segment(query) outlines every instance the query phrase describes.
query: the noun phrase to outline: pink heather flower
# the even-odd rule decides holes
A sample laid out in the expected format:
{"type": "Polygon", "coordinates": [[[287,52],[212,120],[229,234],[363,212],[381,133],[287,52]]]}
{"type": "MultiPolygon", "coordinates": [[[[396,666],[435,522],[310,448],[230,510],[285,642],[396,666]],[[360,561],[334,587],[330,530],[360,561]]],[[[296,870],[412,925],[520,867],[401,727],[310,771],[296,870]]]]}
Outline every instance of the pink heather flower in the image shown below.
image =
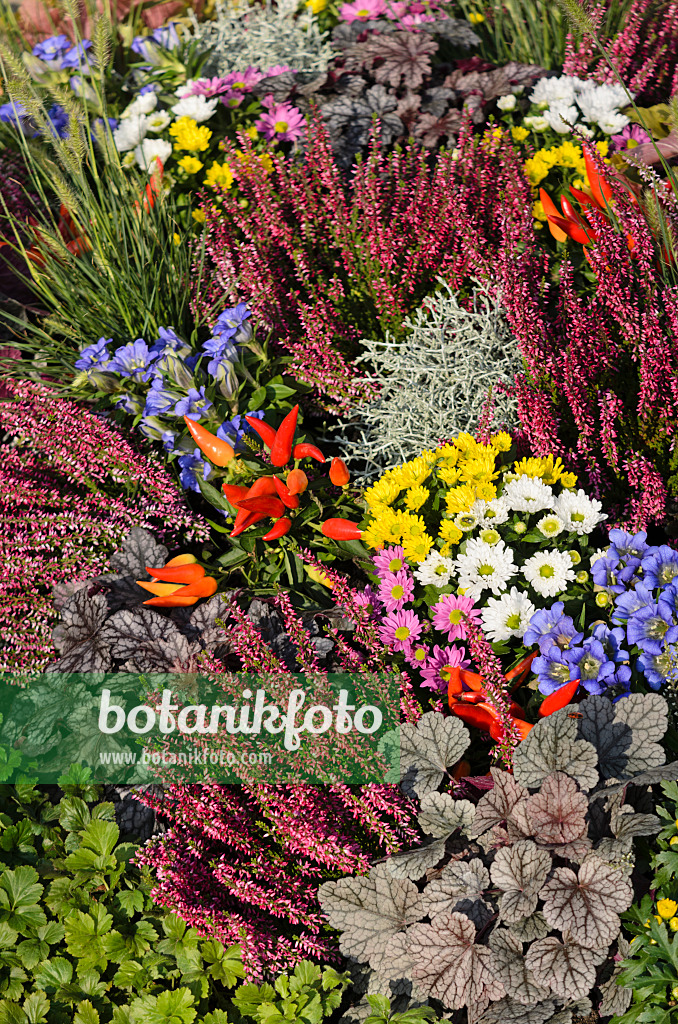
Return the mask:
{"type": "Polygon", "coordinates": [[[303,135],[306,123],[305,119],[299,110],[288,103],[276,104],[271,97],[267,97],[261,102],[269,109],[257,121],[255,126],[264,136],[268,140],[276,139],[280,141],[294,141],[303,135]]]}
{"type": "Polygon", "coordinates": [[[402,570],[386,575],[380,584],[378,594],[388,612],[401,609],[405,603],[413,599],[414,593],[413,582],[406,571],[402,570]]]}
{"type": "Polygon", "coordinates": [[[383,549],[373,556],[373,561],[377,574],[382,578],[388,573],[394,573],[408,568],[403,546],[392,546],[383,549]]]}
{"type": "Polygon", "coordinates": [[[651,141],[651,138],[646,131],[639,126],[634,124],[629,124],[623,129],[621,133],[612,136],[611,140],[614,146],[614,151],[618,152],[632,149],[644,143],[651,141]]]}
{"type": "Polygon", "coordinates": [[[450,675],[449,670],[454,667],[468,668],[470,661],[463,656],[465,652],[455,646],[443,648],[436,645],[433,650],[433,654],[428,657],[421,671],[423,679],[422,686],[435,690],[446,691],[448,687],[450,675]]]}
{"type": "Polygon", "coordinates": [[[430,609],[434,612],[433,623],[435,628],[447,634],[448,640],[465,640],[466,634],[465,616],[469,615],[476,623],[480,622],[480,611],[474,609],[474,603],[470,598],[454,595],[444,595],[437,604],[430,609]]]}
{"type": "Polygon", "coordinates": [[[414,611],[404,609],[388,613],[379,631],[382,640],[393,647],[395,651],[408,651],[414,640],[418,639],[422,631],[422,625],[414,611]]]}
{"type": "Polygon", "coordinates": [[[386,7],[384,0],[353,0],[353,2],[343,4],[339,12],[339,18],[347,22],[362,21],[374,19],[385,13],[386,7]]]}

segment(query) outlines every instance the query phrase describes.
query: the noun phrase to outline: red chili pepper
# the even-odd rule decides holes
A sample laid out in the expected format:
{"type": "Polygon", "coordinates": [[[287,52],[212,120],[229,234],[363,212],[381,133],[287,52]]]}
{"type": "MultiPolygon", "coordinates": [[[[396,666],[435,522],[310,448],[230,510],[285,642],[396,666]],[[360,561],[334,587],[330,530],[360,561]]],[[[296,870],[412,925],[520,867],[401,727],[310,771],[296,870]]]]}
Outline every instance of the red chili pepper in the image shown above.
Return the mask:
{"type": "Polygon", "coordinates": [[[345,486],[350,481],[350,475],[347,467],[343,460],[339,458],[333,458],[330,468],[329,476],[332,483],[336,486],[345,486]]]}
{"type": "Polygon", "coordinates": [[[251,526],[268,517],[264,514],[260,513],[250,512],[244,509],[240,509],[235,519],[234,528],[229,535],[232,539],[238,536],[251,526]]]}
{"type": "MultiPolygon", "coordinates": [[[[587,193],[575,188],[574,186],[570,186],[570,192],[574,199],[576,200],[584,206],[589,206],[594,209],[600,210],[600,208],[594,197],[588,193],[587,193]]],[[[603,208],[603,214],[605,211],[603,208]]]]}
{"type": "Polygon", "coordinates": [[[322,525],[322,534],[327,537],[335,540],[344,541],[360,539],[362,534],[357,524],[346,519],[338,518],[333,518],[325,521],[322,525]]]}
{"type": "Polygon", "coordinates": [[[283,482],[274,476],[273,478],[278,495],[285,506],[290,509],[296,509],[299,505],[299,501],[298,497],[290,492],[283,482]]]}
{"type": "Polygon", "coordinates": [[[284,510],[284,506],[280,499],[276,497],[265,495],[254,497],[248,497],[238,502],[237,507],[242,510],[259,514],[263,516],[277,518],[283,515],[284,510]]]}
{"type": "Polygon", "coordinates": [[[460,702],[454,704],[451,708],[451,712],[468,724],[475,726],[488,733],[495,720],[485,707],[474,706],[460,702]]]}
{"type": "Polygon", "coordinates": [[[310,457],[322,463],[323,463],[327,460],[319,448],[312,444],[303,442],[294,446],[292,453],[294,460],[310,457]]]}
{"type": "Polygon", "coordinates": [[[305,473],[300,469],[294,469],[287,475],[286,482],[287,487],[291,495],[297,495],[302,493],[307,489],[309,481],[305,473]]]}
{"type": "Polygon", "coordinates": [[[163,596],[158,596],[144,602],[144,605],[163,607],[181,607],[193,605],[199,598],[212,596],[217,591],[217,581],[210,577],[205,577],[189,585],[181,588],[172,594],[163,596]]]}
{"type": "Polygon", "coordinates": [[[231,462],[235,454],[233,447],[227,442],[222,440],[185,415],[184,420],[191,435],[199,448],[217,467],[224,467],[231,462]]]}
{"type": "Polygon", "coordinates": [[[261,538],[265,541],[270,541],[278,539],[286,535],[289,531],[292,525],[292,521],[288,518],[280,518],[274,525],[269,532],[261,538]]]}
{"type": "Polygon", "coordinates": [[[240,499],[241,500],[247,496],[249,492],[249,488],[241,485],[231,485],[224,483],[222,486],[222,491],[231,505],[235,507],[240,499]]]}
{"type": "Polygon", "coordinates": [[[553,237],[558,241],[565,241],[567,236],[564,231],[554,225],[551,218],[559,216],[559,211],[548,194],[541,188],[539,192],[540,199],[545,213],[546,212],[549,229],[553,237]]]}
{"type": "Polygon", "coordinates": [[[165,582],[181,584],[191,584],[206,576],[204,567],[195,563],[191,563],[183,565],[176,565],[172,567],[165,567],[153,568],[146,566],[146,571],[156,580],[160,580],[165,582]]]}
{"type": "Polygon", "coordinates": [[[613,199],[613,192],[603,175],[599,174],[593,159],[586,146],[583,146],[584,159],[587,176],[592,193],[600,208],[605,211],[613,199]]]}
{"type": "Polygon", "coordinates": [[[519,676],[526,676],[529,671],[533,660],[539,655],[539,650],[531,653],[524,658],[512,669],[506,673],[505,678],[509,681],[519,676]]]}
{"type": "Polygon", "coordinates": [[[595,232],[590,228],[585,229],[577,224],[565,219],[561,217],[552,217],[548,221],[559,227],[569,237],[573,240],[583,245],[587,245],[595,242],[597,237],[595,232]]]}
{"type": "Polygon", "coordinates": [[[569,704],[579,688],[580,680],[572,680],[562,686],[544,699],[539,709],[538,714],[541,718],[546,717],[569,704]]]}
{"type": "Polygon", "coordinates": [[[290,460],[292,456],[293,439],[296,428],[299,409],[298,403],[285,417],[276,432],[275,439],[271,447],[270,452],[271,462],[276,466],[281,467],[287,464],[290,460]]]}
{"type": "Polygon", "coordinates": [[[248,424],[261,438],[267,447],[271,447],[275,440],[276,432],[274,428],[263,421],[254,417],[250,417],[246,416],[245,419],[248,424]]]}

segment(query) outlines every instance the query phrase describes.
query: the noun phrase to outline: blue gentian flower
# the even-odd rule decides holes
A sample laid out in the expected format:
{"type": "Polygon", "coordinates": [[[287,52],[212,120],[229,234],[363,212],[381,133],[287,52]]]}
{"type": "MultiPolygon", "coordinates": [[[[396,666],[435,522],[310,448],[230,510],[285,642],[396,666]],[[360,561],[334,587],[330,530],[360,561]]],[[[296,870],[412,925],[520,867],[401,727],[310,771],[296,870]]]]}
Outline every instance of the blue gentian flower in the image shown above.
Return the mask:
{"type": "Polygon", "coordinates": [[[650,606],[654,604],[654,598],[652,594],[643,583],[637,583],[633,590],[620,594],[615,600],[615,607],[611,616],[613,623],[620,624],[624,624],[638,611],[644,607],[650,606]]]}
{"type": "Polygon", "coordinates": [[[616,663],[627,661],[630,656],[628,652],[622,648],[626,641],[626,633],[624,629],[620,627],[611,629],[603,623],[598,623],[593,629],[592,636],[601,643],[608,658],[616,663]]]}
{"type": "Polygon", "coordinates": [[[198,474],[202,474],[203,479],[207,480],[213,468],[205,462],[201,455],[200,448],[195,448],[193,453],[184,453],[179,456],[178,461],[180,468],[180,481],[183,488],[187,490],[192,490],[201,494],[198,480],[198,474]]]}
{"type": "Polygon", "coordinates": [[[91,61],[86,52],[92,47],[91,41],[84,38],[81,42],[71,48],[64,56],[61,62],[61,70],[72,69],[80,69],[86,73],[91,66],[91,61]]]}
{"type": "MultiPolygon", "coordinates": [[[[49,110],[47,115],[49,120],[49,126],[53,136],[60,138],[65,138],[68,133],[68,128],[69,118],[67,112],[59,104],[54,104],[49,110]]],[[[40,132],[35,132],[36,135],[44,134],[40,132]]]]}
{"type": "Polygon", "coordinates": [[[215,337],[224,334],[235,339],[236,343],[241,344],[251,339],[252,332],[251,326],[245,322],[251,315],[246,303],[238,303],[235,307],[224,310],[219,316],[212,330],[215,337]]]}
{"type": "Polygon", "coordinates": [[[186,397],[177,402],[174,411],[177,416],[186,416],[193,420],[199,420],[212,405],[211,401],[205,397],[205,387],[204,385],[198,390],[191,388],[186,397]]]}
{"type": "Polygon", "coordinates": [[[541,655],[532,662],[532,670],[537,674],[539,691],[544,695],[549,695],[571,680],[570,664],[565,660],[565,654],[571,652],[563,652],[556,643],[552,642],[542,650],[541,655]]]}
{"type": "Polygon", "coordinates": [[[139,424],[139,430],[148,438],[154,440],[161,440],[166,451],[173,451],[175,448],[176,436],[175,432],[167,429],[165,424],[155,417],[145,415],[139,424]]]}
{"type": "Polygon", "coordinates": [[[581,685],[591,694],[602,694],[613,681],[616,667],[614,662],[610,661],[603,645],[598,639],[592,636],[585,639],[582,646],[564,652],[564,660],[570,667],[571,678],[580,680],[581,685]]]}
{"type": "Polygon", "coordinates": [[[638,658],[636,664],[637,670],[644,675],[651,689],[655,691],[659,690],[664,683],[678,681],[678,648],[670,646],[661,653],[656,655],[643,652],[638,658]]]}
{"type": "Polygon", "coordinates": [[[571,644],[578,643],[583,637],[583,633],[577,631],[572,618],[564,615],[564,602],[555,602],[550,608],[537,611],[532,617],[523,638],[526,647],[538,643],[542,652],[553,643],[558,644],[561,649],[567,648],[571,644]]]}
{"type": "Polygon", "coordinates": [[[265,414],[263,410],[257,410],[257,411],[245,414],[236,414],[232,419],[221,424],[217,430],[217,436],[231,445],[237,451],[241,452],[249,450],[244,443],[243,439],[246,434],[253,435],[252,429],[247,423],[245,419],[245,415],[258,419],[263,419],[265,414]]]}
{"type": "Polygon", "coordinates": [[[650,549],[651,552],[642,559],[643,581],[648,588],[663,588],[669,586],[678,576],[678,552],[665,544],[659,547],[650,549]]]}
{"type": "MultiPolygon", "coordinates": [[[[597,559],[591,566],[591,574],[595,584],[612,593],[622,593],[626,589],[622,575],[627,567],[624,564],[618,553],[614,549],[609,549],[606,555],[597,559]]],[[[629,582],[634,570],[631,569],[627,582],[629,582]]]]}
{"type": "Polygon", "coordinates": [[[634,535],[620,529],[615,529],[610,531],[609,536],[610,545],[620,557],[628,564],[633,560],[637,559],[638,563],[648,549],[646,541],[647,536],[646,532],[642,531],[634,535]]]}
{"type": "Polygon", "coordinates": [[[175,22],[171,22],[167,25],[161,27],[152,32],[152,37],[155,42],[164,49],[168,50],[172,50],[178,47],[181,41],[178,34],[175,22]]]}
{"type": "Polygon", "coordinates": [[[123,410],[129,414],[136,416],[142,411],[143,407],[142,401],[138,397],[125,393],[115,402],[115,408],[123,410]]]}
{"type": "MultiPolygon", "coordinates": [[[[91,135],[94,142],[98,142],[97,131],[96,131],[100,126],[103,128],[105,123],[103,118],[100,117],[95,119],[92,123],[91,135]]],[[[111,132],[115,131],[118,126],[118,120],[114,118],[107,118],[106,120],[111,132]]]]}
{"type": "Polygon", "coordinates": [[[14,102],[11,102],[0,105],[0,122],[12,123],[16,126],[20,126],[21,122],[21,118],[28,116],[27,110],[19,103],[14,102]]]}
{"type": "Polygon", "coordinates": [[[654,603],[637,610],[628,622],[627,629],[629,643],[638,645],[644,653],[660,655],[666,644],[672,643],[678,639],[678,625],[675,625],[668,605],[664,602],[662,606],[654,603]]]}
{"type": "Polygon", "coordinates": [[[145,416],[175,415],[174,410],[177,403],[180,399],[178,395],[166,389],[162,378],[156,377],[152,381],[146,396],[146,405],[144,411],[145,416]]]}
{"type": "Polygon", "coordinates": [[[106,339],[102,337],[94,344],[82,350],[78,359],[75,363],[75,368],[85,370],[107,368],[110,358],[107,346],[113,343],[111,338],[106,339]]]}
{"type": "Polygon", "coordinates": [[[139,338],[116,350],[108,367],[109,371],[118,373],[124,377],[132,377],[138,380],[146,381],[153,375],[151,365],[156,358],[155,354],[150,352],[145,341],[139,338]]]}
{"type": "Polygon", "coordinates": [[[213,365],[215,369],[219,362],[226,360],[233,362],[237,361],[238,357],[237,349],[231,337],[227,334],[223,334],[218,336],[214,336],[204,343],[202,348],[205,353],[213,357],[208,367],[208,372],[213,374],[215,372],[209,368],[213,365]]]}
{"type": "Polygon", "coordinates": [[[170,349],[164,349],[154,364],[153,371],[155,377],[159,377],[177,386],[180,391],[185,392],[196,385],[194,374],[195,359],[184,359],[170,349]]]}
{"type": "Polygon", "coordinates": [[[73,45],[70,39],[65,34],[60,34],[48,38],[36,44],[32,50],[32,55],[39,59],[49,63],[56,62],[60,63],[65,54],[73,45]]]}
{"type": "Polygon", "coordinates": [[[161,86],[157,83],[153,83],[143,86],[139,91],[139,95],[144,95],[155,92],[160,91],[161,86]]]}

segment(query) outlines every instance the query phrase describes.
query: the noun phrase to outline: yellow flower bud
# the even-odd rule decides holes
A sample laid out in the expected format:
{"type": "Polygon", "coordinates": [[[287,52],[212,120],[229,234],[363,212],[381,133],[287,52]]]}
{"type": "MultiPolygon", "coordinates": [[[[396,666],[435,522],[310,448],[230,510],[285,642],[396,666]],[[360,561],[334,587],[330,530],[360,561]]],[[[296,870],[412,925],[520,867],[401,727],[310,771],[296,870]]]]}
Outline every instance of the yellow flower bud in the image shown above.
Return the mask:
{"type": "Polygon", "coordinates": [[[609,595],[605,592],[601,592],[596,595],[595,601],[597,606],[602,608],[608,605],[610,601],[609,595]]]}
{"type": "Polygon", "coordinates": [[[581,563],[581,555],[576,549],[572,549],[567,551],[573,566],[577,565],[581,563]]]}

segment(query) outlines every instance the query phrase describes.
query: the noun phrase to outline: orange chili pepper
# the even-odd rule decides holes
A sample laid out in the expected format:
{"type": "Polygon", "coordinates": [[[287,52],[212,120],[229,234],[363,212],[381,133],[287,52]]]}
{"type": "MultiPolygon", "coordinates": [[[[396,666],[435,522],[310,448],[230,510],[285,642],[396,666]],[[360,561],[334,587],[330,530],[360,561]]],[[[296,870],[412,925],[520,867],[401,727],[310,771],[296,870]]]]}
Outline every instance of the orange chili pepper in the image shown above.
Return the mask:
{"type": "Polygon", "coordinates": [[[300,469],[294,469],[287,475],[286,482],[287,487],[291,495],[297,495],[302,493],[307,489],[309,481],[305,473],[300,469]]]}
{"type": "Polygon", "coordinates": [[[164,596],[158,596],[144,602],[144,605],[162,607],[183,607],[193,605],[199,598],[212,596],[217,590],[217,581],[210,577],[205,577],[183,587],[171,594],[164,596]]]}
{"type": "Polygon", "coordinates": [[[343,486],[347,485],[350,479],[350,474],[346,465],[342,459],[338,458],[334,458],[332,461],[329,474],[331,482],[336,486],[343,486]]]}
{"type": "Polygon", "coordinates": [[[190,584],[206,576],[204,567],[194,562],[182,565],[175,565],[171,567],[164,566],[157,568],[145,567],[147,572],[152,576],[154,580],[160,580],[164,582],[183,584],[190,584]]]}
{"type": "Polygon", "coordinates": [[[222,440],[185,415],[184,420],[191,435],[199,448],[210,460],[216,466],[223,467],[229,464],[235,456],[234,448],[227,442],[222,440]]]}

